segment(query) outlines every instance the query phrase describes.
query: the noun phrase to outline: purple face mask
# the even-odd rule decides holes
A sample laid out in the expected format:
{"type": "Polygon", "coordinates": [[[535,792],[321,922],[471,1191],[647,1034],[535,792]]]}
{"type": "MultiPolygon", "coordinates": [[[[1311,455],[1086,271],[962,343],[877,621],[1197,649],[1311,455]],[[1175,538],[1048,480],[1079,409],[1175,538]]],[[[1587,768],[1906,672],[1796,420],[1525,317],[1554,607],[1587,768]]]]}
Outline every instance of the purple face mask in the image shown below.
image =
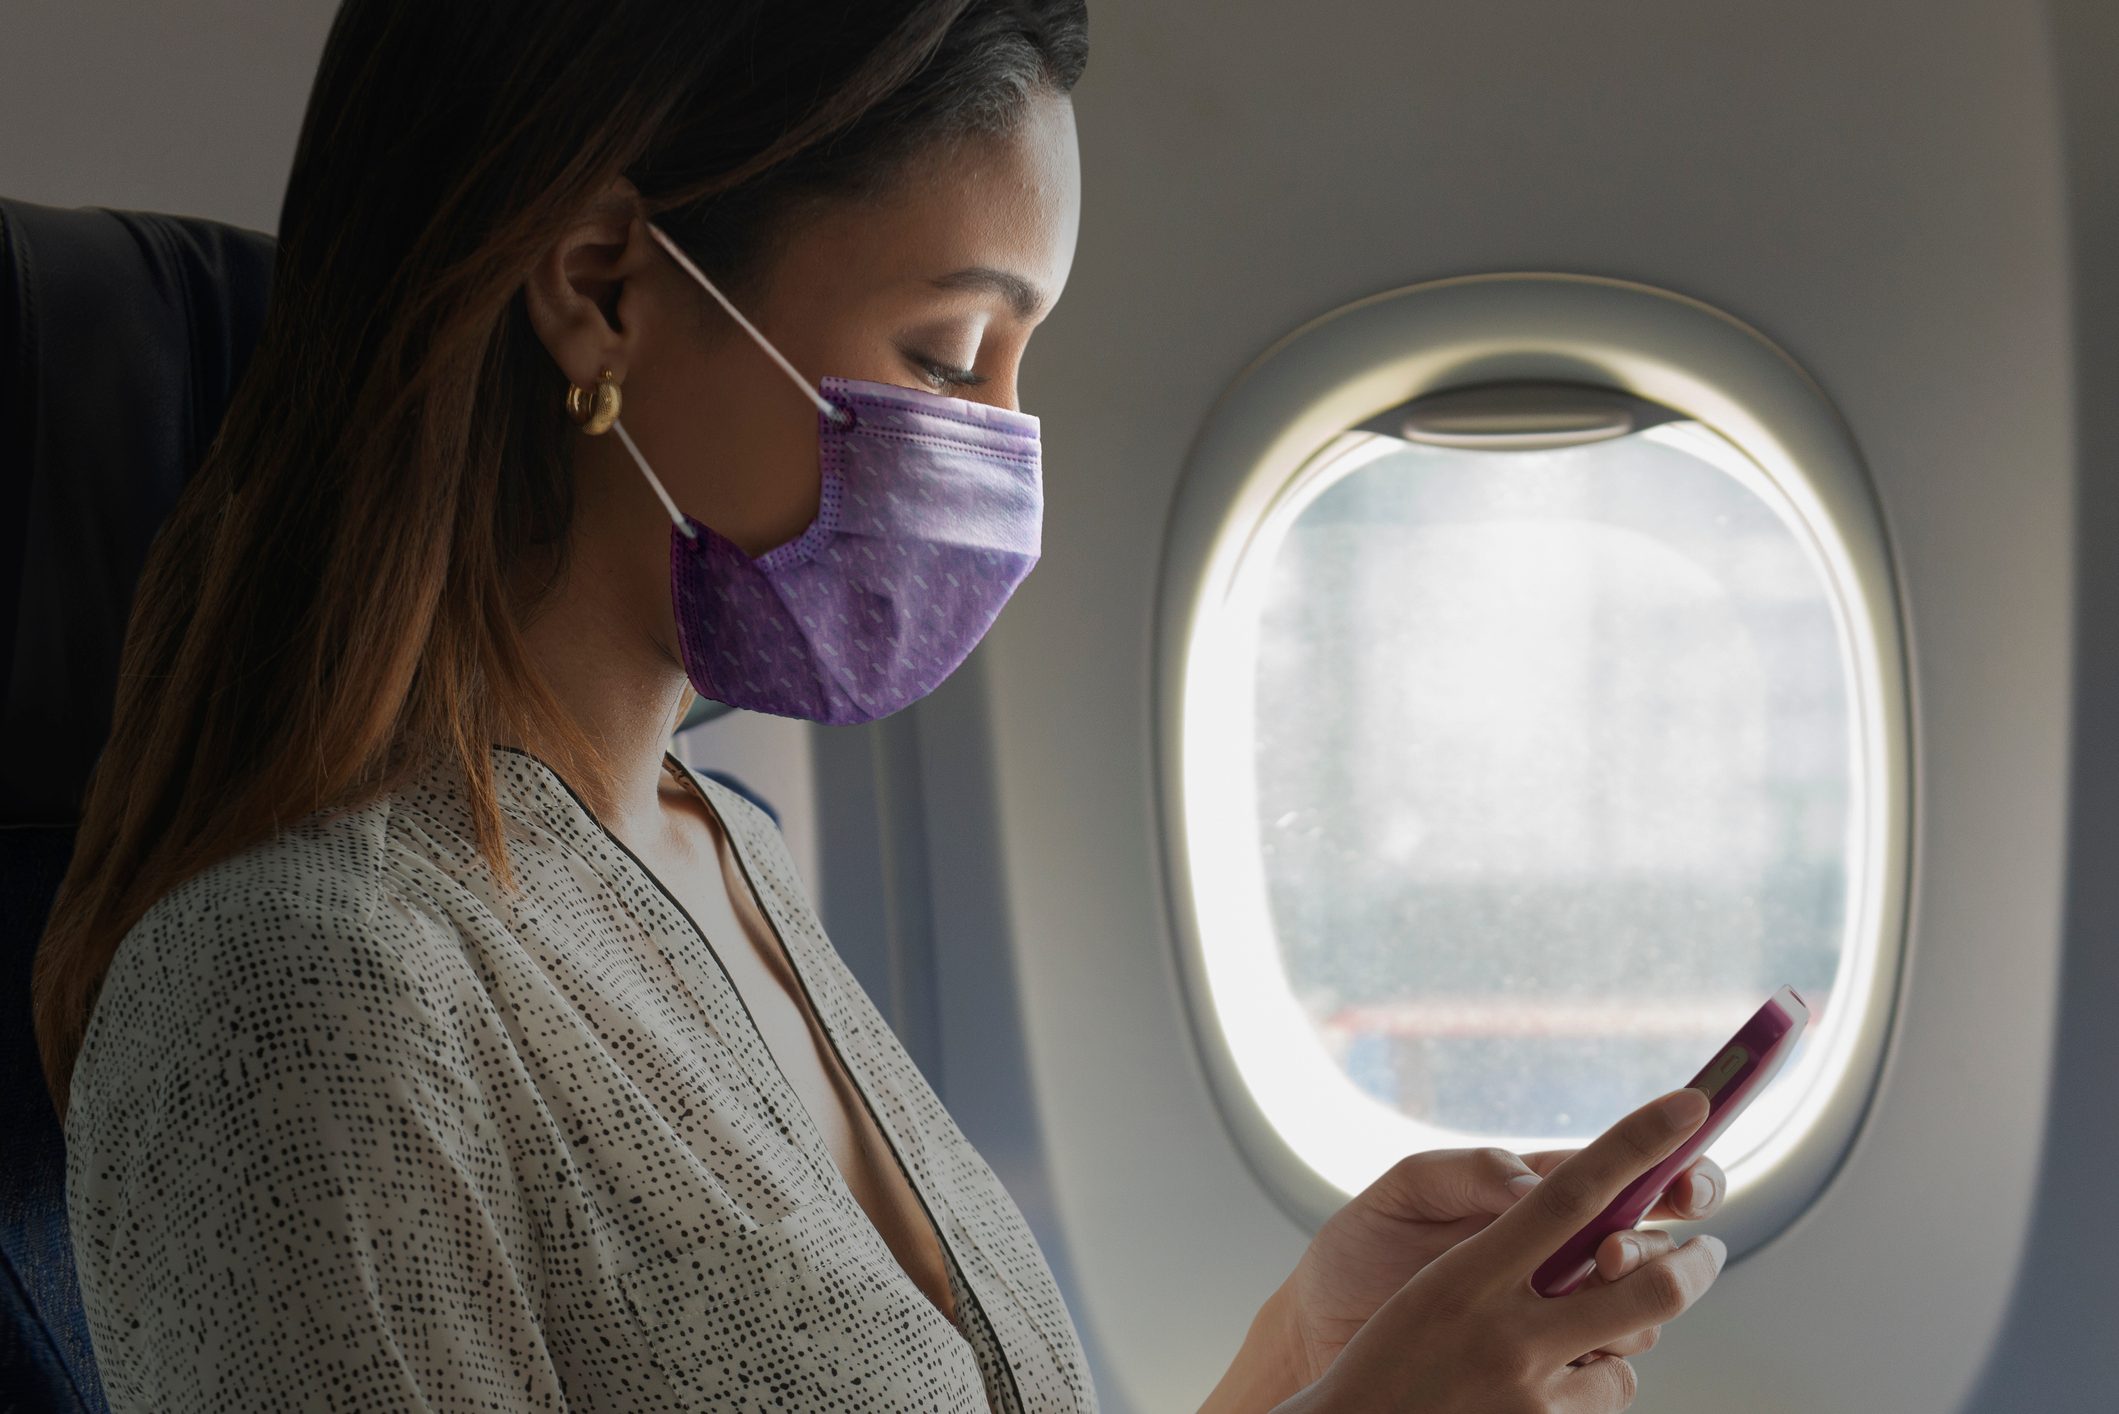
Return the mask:
{"type": "Polygon", "coordinates": [[[700,695],[745,709],[833,724],[861,723],[895,712],[930,692],[967,657],[1039,556],[1042,501],[1037,417],[906,387],[829,377],[817,392],[660,229],[650,222],[648,230],[817,404],[822,484],[818,516],[800,536],[755,558],[677,507],[619,421],[612,425],[672,517],[670,557],[675,614],[687,676],[700,695]]]}

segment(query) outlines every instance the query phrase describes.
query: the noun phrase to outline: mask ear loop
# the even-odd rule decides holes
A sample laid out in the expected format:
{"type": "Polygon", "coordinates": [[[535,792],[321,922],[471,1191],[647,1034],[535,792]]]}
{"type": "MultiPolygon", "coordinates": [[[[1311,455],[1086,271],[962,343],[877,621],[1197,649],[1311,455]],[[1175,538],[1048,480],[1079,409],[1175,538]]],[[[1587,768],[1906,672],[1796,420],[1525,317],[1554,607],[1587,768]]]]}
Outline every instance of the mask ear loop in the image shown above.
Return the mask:
{"type": "Polygon", "coordinates": [[[666,233],[652,222],[647,222],[647,230],[665,249],[722,307],[787,375],[818,411],[836,424],[843,425],[850,420],[850,414],[825,399],[727,298],[666,233]]]}
{"type": "Polygon", "coordinates": [[[612,427],[645,476],[649,484],[671,518],[675,527],[688,539],[696,540],[697,534],[649,465],[623,426],[622,420],[613,419],[612,427]]]}
{"type": "MultiPolygon", "coordinates": [[[[680,266],[698,282],[788,376],[808,400],[835,425],[844,426],[852,421],[851,414],[823,397],[728,299],[667,234],[651,221],[646,228],[680,266]]],[[[623,426],[622,420],[613,419],[612,427],[644,475],[677,529],[689,539],[696,539],[696,534],[623,426]]]]}

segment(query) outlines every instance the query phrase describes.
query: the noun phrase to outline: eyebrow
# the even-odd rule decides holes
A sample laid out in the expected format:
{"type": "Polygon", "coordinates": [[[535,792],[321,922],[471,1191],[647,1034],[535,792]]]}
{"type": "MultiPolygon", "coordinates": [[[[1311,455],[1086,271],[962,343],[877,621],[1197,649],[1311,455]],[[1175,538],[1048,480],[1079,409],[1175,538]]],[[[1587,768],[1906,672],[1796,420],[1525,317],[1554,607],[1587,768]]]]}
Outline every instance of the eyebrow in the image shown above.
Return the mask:
{"type": "Polygon", "coordinates": [[[979,266],[965,268],[934,279],[931,284],[943,290],[985,292],[999,295],[1007,301],[1016,317],[1027,320],[1036,315],[1047,304],[1044,295],[1038,288],[1019,275],[992,267],[979,266]]]}

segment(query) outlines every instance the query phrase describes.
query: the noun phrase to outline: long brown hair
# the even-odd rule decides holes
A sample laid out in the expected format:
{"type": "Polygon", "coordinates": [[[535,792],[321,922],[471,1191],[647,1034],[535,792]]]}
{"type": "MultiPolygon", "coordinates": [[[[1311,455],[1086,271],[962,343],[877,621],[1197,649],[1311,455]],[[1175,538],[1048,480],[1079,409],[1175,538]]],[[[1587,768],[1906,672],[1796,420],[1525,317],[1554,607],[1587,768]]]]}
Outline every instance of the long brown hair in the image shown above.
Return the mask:
{"type": "Polygon", "coordinates": [[[642,208],[721,280],[743,288],[801,195],[872,189],[901,157],[942,134],[1005,127],[1036,88],[1071,89],[1086,56],[1084,0],[599,1],[345,0],[325,45],[285,192],[266,324],[215,441],[146,561],[124,647],[112,731],[88,790],[76,846],[36,960],[32,990],[42,1066],[60,1116],[99,986],[125,933],[175,885],[316,812],[357,808],[429,761],[454,761],[467,783],[480,849],[509,878],[488,748],[496,741],[537,739],[592,800],[604,771],[595,744],[565,715],[526,655],[509,572],[528,552],[562,547],[571,507],[566,382],[530,329],[520,290],[536,259],[623,173],[641,192],[642,208]]]}

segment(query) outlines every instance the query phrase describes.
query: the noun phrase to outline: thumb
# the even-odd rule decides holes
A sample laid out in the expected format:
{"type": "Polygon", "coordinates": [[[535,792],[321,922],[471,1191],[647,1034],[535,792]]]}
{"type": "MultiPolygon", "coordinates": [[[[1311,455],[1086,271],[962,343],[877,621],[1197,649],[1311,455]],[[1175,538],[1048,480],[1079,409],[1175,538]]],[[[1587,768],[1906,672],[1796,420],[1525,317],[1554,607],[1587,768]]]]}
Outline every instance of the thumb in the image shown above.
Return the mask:
{"type": "Polygon", "coordinates": [[[1476,1215],[1497,1216],[1509,1210],[1541,1181],[1537,1173],[1520,1156],[1501,1148],[1491,1147],[1466,1150],[1429,1151],[1411,1156],[1395,1167],[1396,1188],[1403,1204],[1422,1220],[1439,1221],[1476,1215]]]}
{"type": "Polygon", "coordinates": [[[1499,1192],[1494,1206],[1485,1210],[1498,1215],[1531,1193],[1542,1181],[1541,1176],[1520,1156],[1505,1150],[1496,1150],[1504,1162],[1500,1173],[1499,1192]]]}

